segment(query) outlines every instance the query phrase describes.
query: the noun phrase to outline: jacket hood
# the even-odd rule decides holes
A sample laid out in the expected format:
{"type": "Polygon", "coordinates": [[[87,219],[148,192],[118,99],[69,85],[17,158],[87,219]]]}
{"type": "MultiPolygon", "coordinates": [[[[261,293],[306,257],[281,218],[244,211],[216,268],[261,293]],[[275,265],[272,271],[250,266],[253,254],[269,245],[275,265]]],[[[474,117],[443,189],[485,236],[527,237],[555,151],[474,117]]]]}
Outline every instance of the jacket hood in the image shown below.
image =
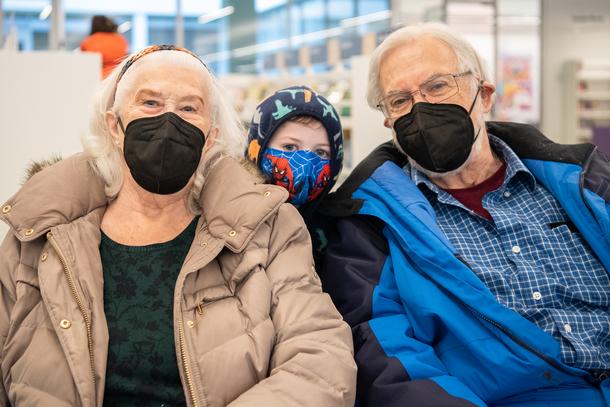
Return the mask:
{"type": "MultiPolygon", "coordinates": [[[[32,241],[55,226],[69,223],[107,205],[109,201],[105,194],[104,182],[92,169],[87,155],[79,153],[53,164],[49,160],[45,163],[35,163],[30,172],[34,172],[19,191],[5,202],[0,209],[0,218],[7,223],[20,241],[32,241]]],[[[288,193],[279,187],[260,183],[261,179],[247,169],[236,159],[229,157],[223,157],[209,169],[200,198],[200,204],[203,209],[202,217],[208,225],[209,233],[218,238],[222,238],[231,250],[238,251],[243,248],[259,224],[269,216],[286,200],[288,193]]]]}
{"type": "Polygon", "coordinates": [[[63,159],[60,155],[54,155],[47,159],[32,161],[28,167],[26,168],[26,172],[24,180],[22,184],[26,182],[36,174],[46,168],[52,165],[57,163],[63,159]]]}

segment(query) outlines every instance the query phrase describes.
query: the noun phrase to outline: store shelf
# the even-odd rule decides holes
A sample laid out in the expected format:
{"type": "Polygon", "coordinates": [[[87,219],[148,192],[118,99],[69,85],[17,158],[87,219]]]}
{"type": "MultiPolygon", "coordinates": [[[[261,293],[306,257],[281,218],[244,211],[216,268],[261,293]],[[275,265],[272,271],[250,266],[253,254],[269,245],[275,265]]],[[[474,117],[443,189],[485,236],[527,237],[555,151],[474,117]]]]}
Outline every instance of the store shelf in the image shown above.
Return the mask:
{"type": "Polygon", "coordinates": [[[606,110],[581,110],[578,115],[580,119],[601,120],[610,120],[610,109],[606,110]]]}
{"type": "Polygon", "coordinates": [[[563,78],[564,92],[562,96],[563,110],[562,118],[564,134],[562,138],[564,143],[575,143],[592,140],[592,128],[608,126],[610,122],[610,60],[574,60],[565,62],[563,78]]]}
{"type": "Polygon", "coordinates": [[[582,91],[578,93],[578,98],[583,101],[610,101],[610,91],[582,91]]]}
{"type": "Polygon", "coordinates": [[[601,81],[610,80],[610,72],[603,70],[586,70],[588,71],[583,71],[578,74],[577,79],[581,80],[590,81],[601,81]]]}

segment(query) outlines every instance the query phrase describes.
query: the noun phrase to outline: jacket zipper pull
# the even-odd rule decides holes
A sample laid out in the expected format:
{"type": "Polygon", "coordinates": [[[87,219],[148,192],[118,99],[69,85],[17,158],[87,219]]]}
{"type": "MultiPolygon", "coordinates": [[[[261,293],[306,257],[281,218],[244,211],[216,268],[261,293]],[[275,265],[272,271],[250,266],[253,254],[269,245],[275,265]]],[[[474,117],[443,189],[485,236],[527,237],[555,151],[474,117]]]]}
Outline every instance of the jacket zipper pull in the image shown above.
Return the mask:
{"type": "Polygon", "coordinates": [[[198,304],[197,305],[196,310],[197,308],[197,312],[199,315],[203,315],[203,301],[198,304]]]}

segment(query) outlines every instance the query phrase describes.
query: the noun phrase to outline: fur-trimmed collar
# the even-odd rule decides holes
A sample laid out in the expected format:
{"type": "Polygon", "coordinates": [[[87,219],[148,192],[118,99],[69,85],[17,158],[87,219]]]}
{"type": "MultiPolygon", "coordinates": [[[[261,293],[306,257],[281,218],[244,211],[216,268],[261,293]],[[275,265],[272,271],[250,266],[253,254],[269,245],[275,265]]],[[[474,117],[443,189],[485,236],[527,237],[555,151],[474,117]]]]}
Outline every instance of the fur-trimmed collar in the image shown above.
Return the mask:
{"type": "MultiPolygon", "coordinates": [[[[0,218],[6,222],[21,241],[31,241],[45,233],[54,226],[70,223],[108,204],[108,199],[105,194],[103,181],[92,169],[87,155],[81,153],[56,162],[49,160],[43,163],[36,163],[31,167],[30,176],[21,189],[1,206],[6,209],[0,213],[0,218]]],[[[257,169],[247,168],[246,160],[241,161],[231,157],[223,157],[209,171],[200,198],[200,203],[203,210],[202,216],[208,226],[208,230],[213,236],[223,239],[231,250],[238,251],[242,249],[259,224],[274,212],[287,198],[287,193],[283,188],[262,183],[262,178],[257,169]]]]}

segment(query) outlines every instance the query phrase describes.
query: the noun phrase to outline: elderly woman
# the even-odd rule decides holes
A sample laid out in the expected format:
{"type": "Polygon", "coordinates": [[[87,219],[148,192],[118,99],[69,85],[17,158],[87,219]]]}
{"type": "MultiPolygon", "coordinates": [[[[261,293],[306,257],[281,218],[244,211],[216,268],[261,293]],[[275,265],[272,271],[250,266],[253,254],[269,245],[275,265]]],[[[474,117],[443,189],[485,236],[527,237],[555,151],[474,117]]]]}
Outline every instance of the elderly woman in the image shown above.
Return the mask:
{"type": "Polygon", "coordinates": [[[85,152],[59,162],[34,176],[0,208],[2,218],[11,228],[0,249],[1,404],[59,406],[165,405],[212,406],[353,406],[356,374],[352,354],[351,332],[321,288],[312,264],[310,239],[297,210],[284,202],[288,195],[282,188],[261,184],[234,158],[244,151],[242,129],[216,81],[203,62],[187,50],[166,46],[153,46],[129,58],[108,77],[98,95],[91,136],[84,140],[85,152]]]}

